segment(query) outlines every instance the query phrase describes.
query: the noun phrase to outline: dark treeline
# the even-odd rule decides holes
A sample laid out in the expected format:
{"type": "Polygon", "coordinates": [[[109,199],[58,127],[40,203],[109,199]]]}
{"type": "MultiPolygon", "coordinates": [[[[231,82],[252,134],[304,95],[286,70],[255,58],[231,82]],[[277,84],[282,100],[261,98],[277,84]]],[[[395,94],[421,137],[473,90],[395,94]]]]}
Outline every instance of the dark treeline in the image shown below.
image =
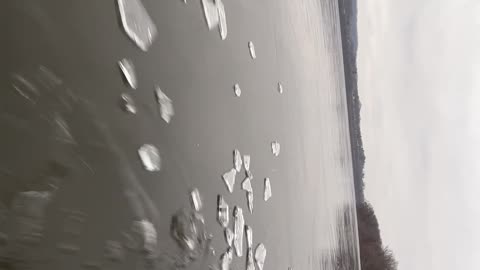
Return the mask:
{"type": "Polygon", "coordinates": [[[397,269],[397,263],[391,251],[383,245],[381,238],[379,225],[372,206],[367,202],[364,196],[364,171],[365,157],[361,135],[360,120],[360,116],[361,104],[358,93],[357,56],[358,40],[357,23],[357,0],[339,0],[340,22],[341,27],[342,43],[346,90],[351,146],[355,193],[357,202],[356,207],[358,226],[361,266],[362,270],[392,270],[397,269]]]}

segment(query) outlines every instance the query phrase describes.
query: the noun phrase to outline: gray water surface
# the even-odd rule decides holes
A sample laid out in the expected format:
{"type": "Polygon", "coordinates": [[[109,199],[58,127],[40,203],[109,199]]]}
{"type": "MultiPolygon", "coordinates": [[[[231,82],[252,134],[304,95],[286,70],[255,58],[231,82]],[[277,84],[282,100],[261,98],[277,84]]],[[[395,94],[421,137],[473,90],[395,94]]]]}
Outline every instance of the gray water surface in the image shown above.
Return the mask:
{"type": "MultiPolygon", "coordinates": [[[[116,1],[30,0],[8,0],[5,6],[6,46],[0,88],[0,256],[0,269],[209,269],[221,269],[220,257],[228,251],[223,228],[217,221],[217,196],[222,195],[231,210],[237,207],[248,209],[246,192],[240,186],[246,176],[238,172],[233,193],[228,192],[221,175],[232,168],[232,148],[252,156],[249,170],[255,205],[253,212],[243,211],[245,222],[253,231],[253,248],[263,243],[267,251],[263,269],[359,269],[355,205],[337,1],[331,0],[311,0],[223,1],[228,34],[223,41],[216,28],[210,32],[206,24],[201,1],[141,1],[156,27],[156,37],[146,51],[139,49],[123,29],[116,1]],[[172,217],[182,208],[190,219],[190,192],[196,188],[202,199],[201,213],[192,216],[212,235],[202,235],[208,255],[188,258],[170,234],[172,217]],[[145,170],[137,151],[146,143],[155,146],[161,159],[161,170],[145,170]],[[138,88],[133,90],[125,84],[118,68],[118,59],[129,58],[135,66],[138,88]],[[165,92],[175,108],[175,115],[166,122],[155,95],[157,87],[165,92]],[[127,114],[117,103],[124,92],[135,101],[136,114],[127,114]],[[266,203],[263,199],[264,180],[270,178],[273,196],[266,203]],[[281,154],[272,156],[272,141],[281,143],[281,154]],[[238,83],[242,88],[241,98],[232,94],[232,85],[238,83]],[[132,231],[132,224],[146,224],[141,232],[132,231]],[[256,59],[252,59],[247,44],[254,43],[256,59]],[[74,227],[75,234],[66,232],[65,223],[74,227]],[[68,134],[68,141],[59,136],[59,122],[64,136],[68,134]],[[279,81],[285,90],[278,94],[279,81]],[[143,245],[142,253],[134,249],[143,245]]],[[[243,244],[243,257],[233,256],[230,269],[246,269],[248,252],[243,244]]]]}

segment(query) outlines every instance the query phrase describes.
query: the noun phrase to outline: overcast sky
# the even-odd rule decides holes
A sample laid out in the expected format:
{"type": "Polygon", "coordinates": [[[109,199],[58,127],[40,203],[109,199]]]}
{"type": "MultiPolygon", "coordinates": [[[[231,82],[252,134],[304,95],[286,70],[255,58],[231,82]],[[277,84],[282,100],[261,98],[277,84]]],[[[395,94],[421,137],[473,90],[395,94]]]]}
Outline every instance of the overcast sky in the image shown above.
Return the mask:
{"type": "Polygon", "coordinates": [[[379,220],[384,244],[390,246],[399,262],[399,270],[449,270],[453,269],[480,270],[480,75],[480,0],[409,0],[405,1],[383,0],[360,0],[359,5],[359,53],[358,58],[359,88],[362,105],[362,129],[366,155],[366,196],[373,204],[379,220]]]}

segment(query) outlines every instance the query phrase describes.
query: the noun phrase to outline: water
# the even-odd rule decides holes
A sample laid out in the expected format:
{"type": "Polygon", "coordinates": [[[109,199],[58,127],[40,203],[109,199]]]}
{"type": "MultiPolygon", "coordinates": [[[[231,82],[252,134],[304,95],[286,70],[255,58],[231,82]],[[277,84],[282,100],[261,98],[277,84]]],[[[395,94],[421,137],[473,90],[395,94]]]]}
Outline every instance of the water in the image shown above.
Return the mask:
{"type": "MultiPolygon", "coordinates": [[[[217,25],[211,32],[206,26],[199,1],[142,1],[151,19],[157,26],[157,39],[145,54],[123,33],[123,27],[113,2],[98,1],[94,4],[75,1],[22,1],[8,1],[5,10],[7,48],[0,83],[0,198],[9,212],[0,229],[10,240],[0,252],[0,259],[8,261],[10,269],[57,269],[78,268],[86,261],[103,261],[105,241],[109,239],[123,241],[122,231],[137,238],[130,228],[133,221],[147,220],[156,231],[155,263],[169,266],[166,258],[179,256],[180,249],[169,233],[171,218],[177,210],[189,206],[187,194],[192,187],[202,190],[203,216],[218,256],[202,265],[201,258],[190,269],[205,269],[225,251],[224,228],[217,224],[216,197],[220,193],[231,206],[237,205],[244,209],[245,222],[255,230],[255,245],[262,242],[269,249],[264,269],[336,269],[339,261],[349,269],[358,269],[357,235],[349,140],[337,2],[332,0],[266,1],[257,3],[241,1],[223,1],[228,21],[228,39],[220,41],[217,25]],[[255,158],[250,170],[257,177],[251,181],[255,206],[253,214],[246,210],[248,199],[238,180],[231,194],[223,185],[221,175],[232,167],[231,148],[238,148],[255,158]],[[138,106],[137,115],[127,115],[118,108],[119,95],[129,91],[119,78],[117,61],[125,56],[134,61],[139,83],[138,90],[132,93],[138,106]],[[41,217],[29,217],[10,209],[16,195],[26,191],[46,192],[51,181],[57,188],[41,217]],[[161,170],[154,173],[145,170],[137,155],[138,147],[146,143],[156,146],[161,154],[161,170]],[[81,210],[89,217],[75,236],[64,233],[62,207],[81,210]],[[166,125],[152,91],[157,83],[175,104],[175,120],[166,125]],[[54,140],[55,128],[52,120],[55,113],[61,114],[76,144],[67,144],[54,140]],[[54,248],[56,242],[77,244],[81,252],[66,257],[54,248]],[[266,204],[263,200],[263,178],[271,177],[275,195],[266,204]],[[48,82],[40,66],[46,67],[60,78],[61,84],[48,82]],[[274,158],[269,145],[273,139],[281,143],[281,155],[274,158]],[[247,46],[249,40],[254,41],[259,57],[252,61],[247,46]],[[239,83],[245,92],[237,99],[232,92],[232,83],[239,83]],[[51,178],[50,164],[59,164],[65,171],[51,178]],[[275,87],[281,81],[285,91],[280,96],[275,87]],[[28,98],[18,93],[11,83],[16,85],[28,98]],[[26,84],[11,75],[17,74],[26,80],[26,84]]],[[[145,269],[145,251],[128,249],[125,260],[112,266],[101,264],[102,268],[145,269]]],[[[246,267],[244,258],[234,258],[230,268],[238,270],[246,267]]]]}
{"type": "Polygon", "coordinates": [[[150,144],[145,144],[138,149],[138,154],[145,170],[146,170],[151,172],[160,171],[161,167],[161,158],[158,149],[154,146],[150,144]]]}

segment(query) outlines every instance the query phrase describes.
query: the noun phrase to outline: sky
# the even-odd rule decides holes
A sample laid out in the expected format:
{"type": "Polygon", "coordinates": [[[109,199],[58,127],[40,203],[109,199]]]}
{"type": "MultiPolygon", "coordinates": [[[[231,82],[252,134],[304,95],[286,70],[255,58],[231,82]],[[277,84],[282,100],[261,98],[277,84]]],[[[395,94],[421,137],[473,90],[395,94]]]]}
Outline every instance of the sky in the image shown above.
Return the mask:
{"type": "Polygon", "coordinates": [[[361,119],[362,134],[366,156],[365,178],[367,199],[373,204],[379,221],[383,242],[392,249],[398,261],[400,270],[442,270],[447,269],[480,270],[480,237],[480,75],[480,38],[480,1],[476,0],[360,0],[358,6],[359,47],[358,56],[359,91],[362,104],[361,119]]]}

